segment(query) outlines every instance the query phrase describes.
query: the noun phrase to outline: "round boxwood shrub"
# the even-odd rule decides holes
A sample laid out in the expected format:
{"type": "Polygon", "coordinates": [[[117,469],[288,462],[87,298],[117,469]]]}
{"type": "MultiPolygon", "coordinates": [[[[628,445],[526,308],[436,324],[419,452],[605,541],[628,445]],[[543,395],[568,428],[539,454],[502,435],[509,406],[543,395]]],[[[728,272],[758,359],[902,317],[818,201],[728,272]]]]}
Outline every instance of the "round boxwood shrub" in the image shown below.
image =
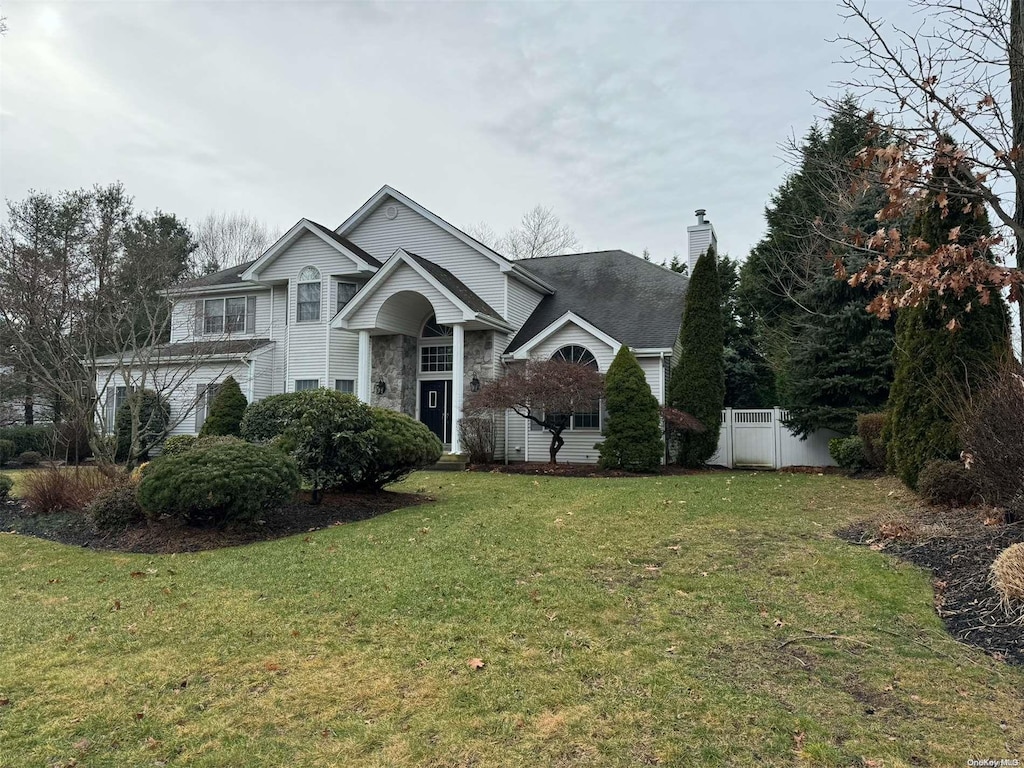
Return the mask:
{"type": "Polygon", "coordinates": [[[150,462],[142,476],[138,492],[139,503],[146,514],[153,518],[166,516],[197,524],[218,524],[255,521],[264,510],[280,505],[290,499],[298,488],[300,480],[294,461],[276,448],[250,444],[238,439],[220,438],[214,441],[199,441],[189,450],[178,455],[161,456],[150,462]]]}
{"type": "Polygon", "coordinates": [[[928,503],[961,507],[966,506],[977,500],[980,494],[980,486],[978,476],[966,468],[962,463],[950,460],[934,459],[925,463],[918,476],[917,492],[928,503]]]}
{"type": "Polygon", "coordinates": [[[436,435],[424,424],[406,415],[382,408],[371,408],[373,424],[368,433],[371,448],[355,486],[367,490],[379,490],[386,485],[402,479],[412,472],[435,464],[440,458],[443,447],[436,435]]]}
{"type": "Polygon", "coordinates": [[[221,384],[210,407],[210,411],[202,426],[200,436],[238,436],[240,432],[240,425],[248,403],[237,382],[232,376],[228,376],[221,384]]]}
{"type": "Polygon", "coordinates": [[[243,439],[257,443],[266,443],[281,435],[290,422],[300,417],[305,408],[306,396],[311,392],[297,392],[274,395],[248,405],[244,413],[240,427],[240,434],[243,439]]]}
{"type": "Polygon", "coordinates": [[[137,486],[132,482],[122,482],[100,494],[85,510],[96,528],[100,530],[111,530],[122,529],[143,519],[144,515],[137,498],[137,486]]]}
{"type": "Polygon", "coordinates": [[[197,441],[197,437],[193,435],[174,435],[166,439],[162,445],[161,456],[179,455],[192,448],[197,441]]]}
{"type": "Polygon", "coordinates": [[[16,454],[16,446],[13,441],[5,439],[0,439],[0,466],[4,465],[12,459],[16,454]]]}
{"type": "Polygon", "coordinates": [[[13,479],[7,475],[0,474],[0,502],[5,501],[9,496],[14,484],[13,479]]]}
{"type": "Polygon", "coordinates": [[[844,438],[834,438],[829,441],[829,453],[836,462],[838,466],[851,472],[858,472],[864,469],[868,464],[865,454],[863,441],[858,435],[844,438]]]}
{"type": "Polygon", "coordinates": [[[24,466],[37,466],[40,464],[42,457],[39,452],[30,450],[22,453],[18,456],[18,462],[24,466]]]}

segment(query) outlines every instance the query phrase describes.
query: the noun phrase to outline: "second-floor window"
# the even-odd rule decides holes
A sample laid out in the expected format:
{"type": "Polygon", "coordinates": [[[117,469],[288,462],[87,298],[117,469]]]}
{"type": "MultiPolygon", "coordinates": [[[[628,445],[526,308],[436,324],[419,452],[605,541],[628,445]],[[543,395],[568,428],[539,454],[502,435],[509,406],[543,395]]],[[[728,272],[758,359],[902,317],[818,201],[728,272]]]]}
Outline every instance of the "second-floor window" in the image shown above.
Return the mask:
{"type": "Polygon", "coordinates": [[[337,284],[337,301],[336,312],[340,311],[354,296],[358,290],[359,286],[356,282],[339,281],[337,284]]]}
{"type": "Polygon", "coordinates": [[[314,267],[310,266],[305,268],[300,272],[297,285],[297,322],[314,322],[320,320],[321,308],[321,279],[320,272],[314,267]]]}
{"type": "Polygon", "coordinates": [[[246,331],[248,302],[247,296],[222,299],[208,299],[204,301],[203,310],[203,334],[241,333],[246,331]]]}

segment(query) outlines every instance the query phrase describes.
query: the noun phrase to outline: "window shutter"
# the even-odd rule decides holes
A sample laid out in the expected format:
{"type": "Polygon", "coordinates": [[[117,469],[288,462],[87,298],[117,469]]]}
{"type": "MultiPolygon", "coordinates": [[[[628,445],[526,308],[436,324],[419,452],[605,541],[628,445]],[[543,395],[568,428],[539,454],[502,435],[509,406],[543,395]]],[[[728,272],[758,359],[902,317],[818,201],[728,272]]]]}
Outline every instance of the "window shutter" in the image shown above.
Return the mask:
{"type": "Polygon", "coordinates": [[[245,332],[252,335],[255,331],[256,297],[252,296],[247,297],[246,306],[245,332]]]}
{"type": "Polygon", "coordinates": [[[111,435],[114,431],[114,408],[115,398],[113,388],[108,386],[106,390],[106,398],[104,406],[104,410],[106,422],[104,432],[111,435]]]}
{"type": "Polygon", "coordinates": [[[206,385],[198,384],[196,386],[195,426],[195,433],[198,434],[205,419],[205,395],[206,385]]]}
{"type": "Polygon", "coordinates": [[[202,335],[204,331],[204,301],[200,299],[195,301],[194,336],[202,335]]]}

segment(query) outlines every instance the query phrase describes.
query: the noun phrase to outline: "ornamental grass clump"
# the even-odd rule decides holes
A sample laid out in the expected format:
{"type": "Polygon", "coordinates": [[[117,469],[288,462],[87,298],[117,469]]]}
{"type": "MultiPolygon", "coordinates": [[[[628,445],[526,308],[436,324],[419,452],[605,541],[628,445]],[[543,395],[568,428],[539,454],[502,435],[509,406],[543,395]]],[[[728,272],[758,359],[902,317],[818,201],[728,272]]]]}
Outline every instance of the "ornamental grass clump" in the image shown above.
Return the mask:
{"type": "Polygon", "coordinates": [[[1024,623],[1024,543],[1016,543],[1002,551],[993,563],[990,570],[990,580],[993,587],[999,595],[1004,610],[1010,615],[1015,615],[1018,622],[1024,623]]]}

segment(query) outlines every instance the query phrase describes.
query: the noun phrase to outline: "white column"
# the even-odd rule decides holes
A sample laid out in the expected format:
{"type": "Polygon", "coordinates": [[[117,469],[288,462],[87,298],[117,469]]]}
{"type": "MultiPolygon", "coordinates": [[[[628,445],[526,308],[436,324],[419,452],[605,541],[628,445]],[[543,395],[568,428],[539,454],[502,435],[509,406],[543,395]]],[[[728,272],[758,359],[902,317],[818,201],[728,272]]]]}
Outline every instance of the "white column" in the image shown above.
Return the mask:
{"type": "Polygon", "coordinates": [[[461,453],[458,427],[463,415],[464,383],[464,326],[456,323],[453,327],[453,356],[452,379],[453,384],[452,395],[452,412],[450,416],[451,424],[451,453],[461,453]]]}
{"type": "Polygon", "coordinates": [[[370,335],[369,330],[360,330],[358,340],[358,365],[357,388],[357,395],[360,400],[365,403],[370,403],[370,369],[371,365],[370,344],[370,335]]]}

